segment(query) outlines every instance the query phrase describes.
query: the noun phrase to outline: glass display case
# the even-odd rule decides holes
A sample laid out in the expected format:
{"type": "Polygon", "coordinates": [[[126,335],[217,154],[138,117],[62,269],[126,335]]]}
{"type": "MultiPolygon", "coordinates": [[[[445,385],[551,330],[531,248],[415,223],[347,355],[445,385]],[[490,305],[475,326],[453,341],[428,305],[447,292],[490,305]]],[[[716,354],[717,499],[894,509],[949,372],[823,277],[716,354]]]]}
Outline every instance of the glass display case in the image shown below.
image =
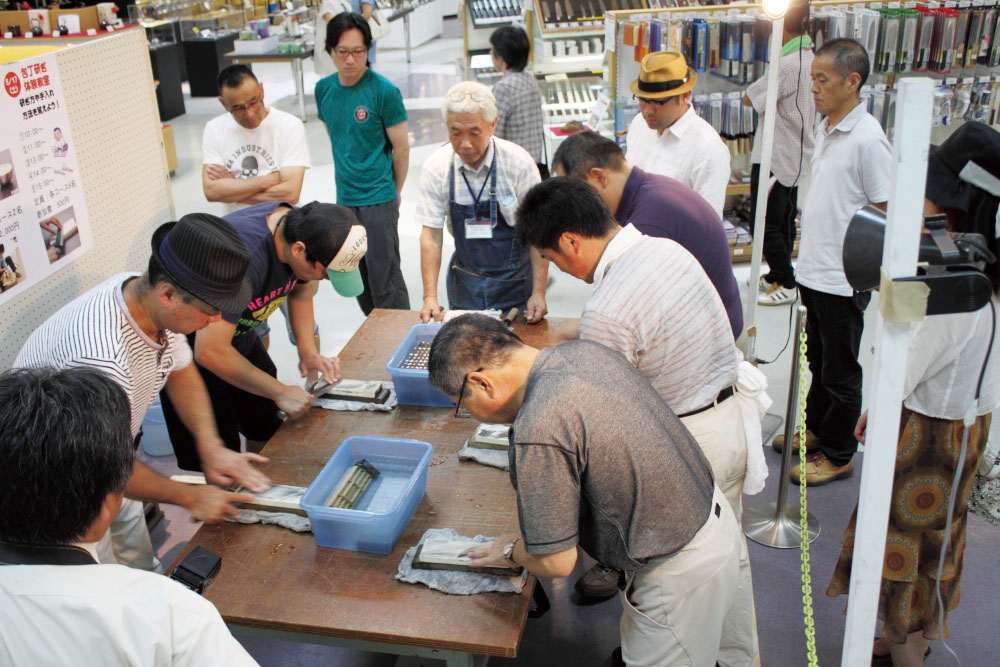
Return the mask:
{"type": "Polygon", "coordinates": [[[128,9],[130,22],[139,23],[149,20],[156,20],[188,17],[195,13],[197,9],[202,7],[202,4],[191,0],[152,0],[145,3],[141,0],[134,5],[129,5],[128,9]]]}
{"type": "Polygon", "coordinates": [[[144,28],[148,42],[150,47],[159,47],[176,43],[176,34],[174,25],[174,21],[166,20],[143,20],[138,23],[144,28]]]}
{"type": "Polygon", "coordinates": [[[222,10],[214,10],[207,14],[202,14],[196,17],[187,18],[180,21],[181,37],[183,41],[193,41],[217,38],[236,34],[245,24],[244,12],[240,9],[224,9],[222,10]]]}

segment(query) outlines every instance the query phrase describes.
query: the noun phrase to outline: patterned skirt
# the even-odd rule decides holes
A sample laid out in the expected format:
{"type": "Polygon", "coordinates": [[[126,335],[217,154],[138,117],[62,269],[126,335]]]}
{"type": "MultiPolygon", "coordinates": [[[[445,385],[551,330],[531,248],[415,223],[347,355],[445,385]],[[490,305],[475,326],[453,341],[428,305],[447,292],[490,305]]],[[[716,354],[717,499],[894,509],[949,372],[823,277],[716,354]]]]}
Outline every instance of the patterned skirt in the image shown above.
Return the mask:
{"type": "MultiPolygon", "coordinates": [[[[961,450],[964,428],[962,420],[949,421],[931,418],[904,408],[894,476],[878,613],[884,623],[883,636],[897,643],[905,643],[908,634],[921,631],[926,639],[948,637],[947,612],[958,606],[961,589],[962,558],[965,549],[967,506],[990,427],[990,414],[980,416],[971,428],[951,525],[951,534],[941,576],[941,594],[945,611],[944,628],[938,627],[938,608],[935,585],[944,537],[948,503],[961,450]]],[[[830,597],[848,593],[850,580],[857,514],[857,505],[841,540],[843,547],[827,592],[830,597]]]]}

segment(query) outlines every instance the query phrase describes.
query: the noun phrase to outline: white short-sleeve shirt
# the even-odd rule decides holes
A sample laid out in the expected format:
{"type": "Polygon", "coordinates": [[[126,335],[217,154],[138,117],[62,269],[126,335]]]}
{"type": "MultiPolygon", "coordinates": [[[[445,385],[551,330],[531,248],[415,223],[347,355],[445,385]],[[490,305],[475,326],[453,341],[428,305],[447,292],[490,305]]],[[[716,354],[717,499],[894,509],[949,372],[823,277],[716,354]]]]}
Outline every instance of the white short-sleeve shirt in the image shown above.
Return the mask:
{"type": "Polygon", "coordinates": [[[661,134],[649,128],[641,113],[634,118],[628,130],[626,159],[631,165],[639,167],[645,171],[670,177],[687,185],[697,192],[722,216],[727,188],[731,174],[730,152],[714,128],[689,107],[683,116],[661,134]]]}
{"type": "Polygon", "coordinates": [[[808,288],[834,295],[852,296],[853,290],[845,277],[842,256],[844,239],[848,225],[856,212],[865,205],[886,202],[889,196],[892,154],[890,145],[878,121],[868,113],[863,104],[858,104],[835,128],[828,130],[826,117],[821,122],[816,134],[816,143],[811,164],[812,178],[802,209],[801,234],[796,280],[808,288]]]}
{"type": "MultiPolygon", "coordinates": [[[[449,173],[451,165],[455,166],[455,201],[463,206],[474,203],[470,188],[477,194],[486,183],[495,151],[497,168],[497,203],[505,221],[512,228],[515,224],[515,213],[518,205],[528,190],[541,180],[536,163],[526,150],[513,142],[494,137],[479,167],[474,169],[465,164],[454,151],[450,143],[443,145],[431,155],[422,168],[420,190],[416,210],[416,223],[431,228],[442,228],[446,222],[450,233],[452,226],[449,213],[449,173]]],[[[488,201],[489,188],[487,184],[481,201],[488,201]]]]}
{"type": "Polygon", "coordinates": [[[620,352],[646,377],[675,413],[682,414],[709,405],[720,391],[735,382],[740,359],[726,311],[717,291],[696,259],[684,248],[670,239],[645,236],[631,225],[626,225],[607,245],[594,272],[594,292],[585,305],[579,328],[580,339],[595,341],[620,352]]]}
{"type": "Polygon", "coordinates": [[[207,600],[167,577],[119,565],[0,565],[0,665],[134,665],[144,667],[232,667],[258,665],[232,636],[215,607],[207,600]]]}
{"type": "MultiPolygon", "coordinates": [[[[239,125],[229,112],[211,119],[206,125],[203,134],[203,165],[214,164],[221,165],[237,179],[247,179],[272,173],[286,167],[310,167],[311,163],[303,124],[300,119],[289,113],[270,107],[267,115],[257,128],[249,130],[239,125]]],[[[245,207],[245,205],[234,203],[224,203],[224,209],[226,214],[245,207]]]]}

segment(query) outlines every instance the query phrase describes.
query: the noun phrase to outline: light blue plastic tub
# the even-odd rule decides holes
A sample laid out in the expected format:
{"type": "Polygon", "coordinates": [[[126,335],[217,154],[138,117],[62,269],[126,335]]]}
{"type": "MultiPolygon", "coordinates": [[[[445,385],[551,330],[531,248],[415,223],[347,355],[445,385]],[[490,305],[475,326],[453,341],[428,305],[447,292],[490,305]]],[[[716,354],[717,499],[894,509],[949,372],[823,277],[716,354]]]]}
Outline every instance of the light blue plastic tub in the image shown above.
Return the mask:
{"type": "Polygon", "coordinates": [[[415,324],[407,334],[385,367],[392,377],[399,404],[435,407],[454,407],[455,403],[445,394],[429,384],[429,374],[427,370],[403,369],[402,365],[410,353],[417,344],[424,342],[432,342],[443,325],[439,323],[415,324]]]}
{"type": "Polygon", "coordinates": [[[385,554],[390,553],[426,491],[428,461],[434,449],[429,443],[410,439],[364,436],[346,438],[304,494],[300,504],[307,513],[318,546],[385,554]],[[357,504],[357,509],[330,508],[322,506],[345,472],[361,459],[365,459],[382,473],[368,488],[357,504]]]}

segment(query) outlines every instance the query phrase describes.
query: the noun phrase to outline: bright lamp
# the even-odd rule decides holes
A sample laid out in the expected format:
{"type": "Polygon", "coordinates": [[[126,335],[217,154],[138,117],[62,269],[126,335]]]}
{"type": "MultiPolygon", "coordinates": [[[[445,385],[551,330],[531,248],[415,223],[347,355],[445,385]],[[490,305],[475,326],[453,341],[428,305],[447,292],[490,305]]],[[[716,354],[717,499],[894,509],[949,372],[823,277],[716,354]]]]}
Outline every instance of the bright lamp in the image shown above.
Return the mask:
{"type": "Polygon", "coordinates": [[[762,0],[762,9],[765,15],[772,19],[778,19],[784,16],[789,6],[789,0],[762,0]]]}

